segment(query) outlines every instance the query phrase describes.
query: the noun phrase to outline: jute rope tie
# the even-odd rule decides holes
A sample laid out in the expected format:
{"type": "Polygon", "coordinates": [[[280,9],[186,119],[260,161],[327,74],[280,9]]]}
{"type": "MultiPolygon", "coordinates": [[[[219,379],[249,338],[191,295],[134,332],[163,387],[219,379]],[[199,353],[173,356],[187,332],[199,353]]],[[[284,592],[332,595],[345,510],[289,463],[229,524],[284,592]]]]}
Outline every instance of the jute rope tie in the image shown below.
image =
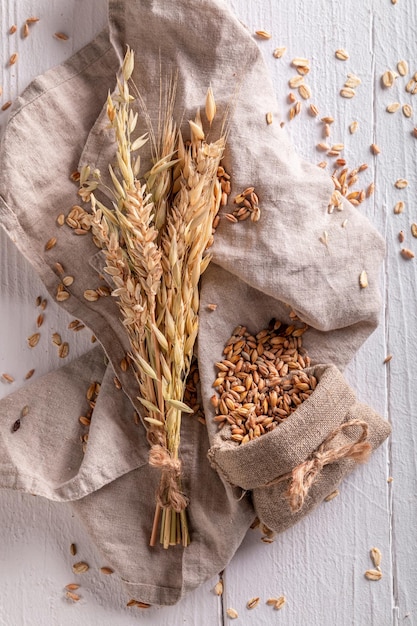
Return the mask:
{"type": "Polygon", "coordinates": [[[174,459],[166,448],[160,444],[156,444],[151,447],[149,455],[149,465],[161,469],[161,478],[157,493],[157,500],[161,507],[166,508],[171,508],[177,512],[180,512],[185,509],[188,503],[186,498],[179,488],[179,479],[181,471],[181,461],[178,459],[174,459]]]}
{"type": "Polygon", "coordinates": [[[342,459],[351,459],[358,463],[365,463],[368,459],[372,448],[370,443],[366,441],[368,437],[369,429],[367,422],[355,419],[341,425],[333,431],[311,455],[310,458],[298,465],[291,471],[267,483],[262,487],[269,487],[287,480],[291,480],[289,486],[284,495],[288,500],[291,511],[295,512],[299,511],[302,507],[311,487],[324,467],[342,459]],[[361,432],[357,440],[350,444],[346,444],[335,448],[329,446],[335,438],[346,429],[354,426],[361,427],[361,432]]]}

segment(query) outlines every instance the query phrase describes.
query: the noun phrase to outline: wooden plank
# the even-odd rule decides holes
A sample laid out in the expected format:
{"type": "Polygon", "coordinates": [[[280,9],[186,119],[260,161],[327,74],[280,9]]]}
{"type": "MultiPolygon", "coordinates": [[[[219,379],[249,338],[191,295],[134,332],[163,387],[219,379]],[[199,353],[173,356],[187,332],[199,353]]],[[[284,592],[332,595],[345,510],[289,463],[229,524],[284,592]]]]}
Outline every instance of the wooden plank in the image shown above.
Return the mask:
{"type": "Polygon", "coordinates": [[[417,16],[415,3],[400,3],[390,12],[376,12],[374,28],[376,79],[375,115],[377,135],[384,159],[378,172],[378,182],[380,190],[379,206],[385,216],[387,237],[386,290],[386,318],[385,322],[387,351],[394,355],[387,369],[386,389],[389,406],[389,414],[393,427],[389,452],[390,472],[394,479],[391,486],[392,553],[394,594],[393,599],[395,624],[415,621],[417,614],[417,596],[413,582],[417,575],[416,543],[413,537],[417,518],[417,505],[415,494],[417,489],[416,454],[417,427],[415,420],[416,410],[415,379],[413,364],[417,356],[416,339],[416,325],[417,277],[415,259],[406,262],[399,254],[401,246],[409,248],[417,255],[417,243],[410,233],[410,223],[417,221],[415,206],[417,179],[415,166],[417,150],[416,139],[411,132],[416,122],[415,113],[409,120],[400,112],[390,116],[385,110],[386,104],[396,101],[416,107],[415,97],[405,92],[405,86],[416,70],[416,43],[414,35],[417,16]],[[397,61],[405,59],[411,69],[406,77],[398,77],[392,89],[383,89],[378,78],[389,68],[396,70],[397,61]],[[394,182],[399,178],[408,178],[409,186],[404,190],[395,189],[394,182]],[[403,214],[394,215],[393,208],[397,201],[404,201],[405,206],[403,214]],[[405,240],[402,245],[398,240],[398,232],[404,230],[405,240]]]}
{"type": "MultiPolygon", "coordinates": [[[[232,605],[240,612],[242,624],[252,624],[254,617],[245,607],[247,600],[254,595],[262,596],[262,603],[256,610],[256,623],[266,625],[279,618],[292,625],[317,624],[328,626],[336,624],[390,624],[392,612],[392,578],[390,548],[391,540],[389,486],[386,482],[389,464],[389,451],[386,443],[373,457],[369,466],[359,468],[341,484],[339,497],[321,507],[270,545],[263,545],[255,533],[250,534],[226,571],[224,606],[232,605]],[[364,572],[372,566],[368,550],[375,545],[383,552],[383,580],[374,584],[364,579],[364,572]],[[267,597],[286,595],[287,602],[279,616],[265,602],[267,597]]],[[[345,143],[344,157],[350,170],[366,161],[370,168],[361,176],[365,188],[376,178],[376,158],[369,154],[375,131],[373,86],[375,68],[372,47],[374,23],[372,2],[350,4],[319,2],[312,4],[300,0],[290,3],[248,3],[237,0],[231,3],[251,32],[263,28],[273,34],[271,41],[259,43],[271,71],[286,126],[300,155],[314,162],[326,160],[314,147],[323,140],[320,123],[308,117],[304,108],[298,119],[288,122],[288,79],[296,73],[290,66],[291,59],[297,56],[311,58],[312,69],[305,79],[312,89],[312,101],[323,115],[333,116],[330,143],[345,143]],[[354,100],[345,100],[338,95],[349,71],[357,74],[363,81],[354,100]],[[337,60],[334,52],[339,48],[347,49],[351,57],[347,62],[337,60]],[[286,56],[275,60],[271,53],[276,46],[287,46],[286,56]],[[359,123],[359,131],[351,137],[347,127],[355,118],[359,123]]],[[[386,354],[384,320],[368,340],[345,373],[361,400],[371,405],[382,414],[386,415],[385,368],[382,362],[386,354]]],[[[381,233],[385,233],[385,219],[378,207],[379,195],[368,200],[360,211],[366,214],[381,233]]],[[[385,8],[379,11],[386,17],[385,8]]]]}
{"type": "MultiPolygon", "coordinates": [[[[353,0],[348,3],[310,2],[275,3],[270,0],[229,0],[230,6],[251,31],[263,28],[274,34],[270,41],[261,42],[287,128],[300,154],[314,163],[323,159],[314,147],[321,139],[321,125],[306,114],[306,103],[299,118],[288,124],[288,78],[294,74],[288,62],[296,55],[312,58],[312,70],[307,78],[320,114],[334,116],[331,139],[346,144],[347,165],[354,167],[365,161],[370,167],[362,177],[365,185],[376,181],[376,195],[361,208],[387,240],[387,260],[381,280],[385,304],[380,326],[364,345],[345,373],[360,398],[391,419],[394,428],[392,440],[377,452],[368,466],[359,468],[342,484],[340,496],[276,539],[274,545],[263,544],[257,531],[251,531],[225,573],[224,610],[231,606],[239,610],[239,624],[269,624],[279,619],[291,626],[349,624],[389,625],[415,617],[417,597],[414,583],[417,573],[416,545],[411,535],[417,518],[414,415],[416,411],[414,388],[416,279],[415,260],[407,262],[399,256],[398,230],[406,231],[406,245],[417,253],[417,246],[409,231],[410,221],[417,221],[413,208],[416,185],[415,167],[417,143],[411,132],[414,118],[406,119],[401,112],[391,116],[383,109],[391,100],[414,103],[414,98],[403,91],[406,79],[400,78],[393,90],[383,91],[378,80],[383,71],[405,57],[414,74],[416,7],[410,0],[398,0],[396,7],[387,0],[353,0]],[[375,584],[365,580],[362,573],[371,566],[368,551],[374,544],[383,552],[383,579],[375,584]],[[359,75],[363,82],[353,100],[342,100],[338,94],[349,71],[359,75]],[[288,601],[279,614],[264,603],[267,597],[284,594],[288,601]],[[401,176],[411,180],[408,190],[395,190],[392,182],[401,176]],[[347,63],[334,59],[335,49],[346,48],[351,56],[347,63]],[[392,208],[400,198],[407,202],[403,215],[393,215],[392,208]],[[252,596],[261,596],[261,604],[251,612],[244,607],[252,596]],[[273,59],[272,48],[283,45],[289,49],[282,59],[273,59]],[[381,147],[381,155],[373,158],[368,148],[373,141],[381,147]],[[359,123],[359,131],[351,137],[347,126],[355,118],[359,123]],[[389,351],[395,355],[388,367],[381,362],[389,351]],[[385,482],[391,474],[395,482],[385,482]]],[[[116,579],[100,577],[96,569],[103,563],[68,508],[23,494],[0,492],[0,525],[3,548],[1,559],[2,611],[8,623],[74,623],[74,610],[84,624],[130,624],[139,617],[124,607],[125,598],[116,579]],[[68,545],[74,538],[93,567],[83,586],[83,600],[75,607],[64,602],[62,589],[71,574],[68,545]]],[[[60,62],[91,39],[105,23],[105,0],[82,3],[39,0],[0,1],[2,34],[15,22],[21,27],[25,18],[36,13],[42,18],[25,41],[17,35],[1,37],[2,66],[13,52],[19,52],[18,64],[2,72],[3,100],[15,97],[35,75],[60,62]],[[67,43],[53,39],[56,30],[71,34],[67,43]]],[[[65,327],[70,319],[55,304],[49,302],[42,333],[41,360],[27,348],[25,337],[33,331],[37,312],[33,302],[43,287],[2,232],[0,236],[0,347],[0,369],[17,377],[13,386],[0,385],[0,397],[23,384],[24,373],[36,365],[36,376],[61,365],[48,338],[53,330],[65,327]]],[[[220,601],[211,593],[214,579],[174,607],[139,614],[144,624],[221,624],[220,601]]],[[[71,336],[71,356],[82,353],[89,345],[89,336],[71,336]]],[[[0,125],[8,115],[1,113],[0,125]]]]}
{"type": "MultiPolygon", "coordinates": [[[[174,607],[154,608],[145,611],[134,607],[127,608],[128,593],[117,576],[103,576],[98,569],[105,564],[69,505],[50,502],[30,495],[0,490],[0,535],[3,547],[0,557],[0,584],[3,589],[0,616],[0,622],[10,624],[59,624],[65,626],[81,623],[91,626],[128,626],[140,619],[142,624],[169,626],[182,623],[192,626],[201,622],[201,615],[208,615],[212,625],[221,623],[221,601],[212,591],[218,577],[209,581],[174,607]],[[76,559],[69,554],[69,546],[74,540],[80,550],[77,556],[90,564],[89,572],[75,577],[70,567],[76,559]],[[82,584],[79,592],[82,599],[75,605],[66,599],[64,586],[72,581],[82,584]]],[[[40,280],[4,232],[0,228],[0,373],[8,372],[16,379],[13,384],[0,383],[0,398],[25,384],[24,375],[35,367],[34,379],[63,365],[51,340],[52,332],[59,331],[70,344],[70,360],[92,348],[88,328],[76,334],[67,327],[72,318],[49,298],[40,280]],[[41,310],[34,304],[38,295],[48,299],[39,345],[31,351],[25,339],[36,330],[36,319],[41,310]]],[[[18,32],[13,35],[1,37],[2,63],[17,51],[20,59],[12,68],[4,68],[0,82],[4,91],[3,100],[15,98],[34,77],[61,62],[92,39],[105,24],[107,4],[106,0],[92,0],[86,4],[71,0],[65,3],[47,0],[10,2],[2,0],[0,7],[1,33],[5,33],[13,22],[20,27],[28,16],[37,15],[42,19],[31,27],[30,37],[23,40],[18,32]],[[66,32],[70,38],[66,41],[57,40],[52,35],[58,31],[66,32]]],[[[0,113],[0,125],[4,125],[8,113],[0,113]]]]}

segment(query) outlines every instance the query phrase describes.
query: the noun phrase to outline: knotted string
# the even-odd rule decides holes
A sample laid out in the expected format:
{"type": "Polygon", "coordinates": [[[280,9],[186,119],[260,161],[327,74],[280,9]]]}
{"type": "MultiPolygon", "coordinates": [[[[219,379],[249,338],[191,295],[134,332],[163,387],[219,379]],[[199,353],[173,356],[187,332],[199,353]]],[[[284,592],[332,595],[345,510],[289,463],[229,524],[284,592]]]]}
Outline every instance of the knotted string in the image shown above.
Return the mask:
{"type": "Polygon", "coordinates": [[[167,507],[171,508],[177,512],[180,512],[186,508],[188,503],[186,498],[180,490],[180,485],[179,480],[181,472],[181,461],[178,459],[174,459],[166,448],[160,444],[156,444],[151,447],[149,455],[149,465],[161,469],[161,477],[157,493],[157,500],[161,507],[165,508],[167,507]]]}
{"type": "Polygon", "coordinates": [[[279,483],[289,479],[291,481],[287,490],[284,494],[288,500],[291,511],[296,512],[302,508],[305,499],[311,487],[324,467],[341,459],[351,459],[358,463],[365,463],[368,459],[372,448],[370,443],[365,440],[368,438],[369,427],[365,421],[355,419],[342,424],[332,432],[312,454],[311,457],[297,466],[290,472],[277,478],[262,487],[268,487],[279,483]],[[331,443],[345,428],[359,426],[362,430],[357,440],[350,444],[343,445],[337,448],[330,448],[331,443]]]}

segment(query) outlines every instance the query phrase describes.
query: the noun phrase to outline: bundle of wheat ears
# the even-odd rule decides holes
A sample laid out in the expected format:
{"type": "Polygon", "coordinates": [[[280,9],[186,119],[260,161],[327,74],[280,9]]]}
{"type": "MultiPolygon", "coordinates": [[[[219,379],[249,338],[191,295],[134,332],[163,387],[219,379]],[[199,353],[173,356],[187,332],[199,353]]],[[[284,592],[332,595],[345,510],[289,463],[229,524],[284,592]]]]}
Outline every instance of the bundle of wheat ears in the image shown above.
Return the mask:
{"type": "MultiPolygon", "coordinates": [[[[138,399],[143,407],[143,421],[150,446],[149,462],[161,472],[150,544],[155,545],[159,537],[164,547],[179,543],[187,546],[190,540],[186,515],[187,499],[181,487],[181,462],[179,456],[181,412],[193,412],[184,402],[185,387],[198,330],[199,280],[212,258],[207,251],[213,241],[213,223],[221,205],[222,191],[218,173],[225,145],[224,123],[219,139],[212,142],[206,140],[200,113],[189,123],[191,139],[185,143],[173,117],[176,81],[171,81],[164,107],[160,113],[160,131],[158,137],[148,125],[148,134],[133,139],[138,118],[129,86],[134,66],[134,52],[128,48],[115,94],[108,97],[107,115],[115,134],[117,167],[110,165],[112,207],[105,206],[94,194],[103,184],[99,171],[84,167],[81,172],[79,193],[85,201],[92,201],[92,231],[95,243],[104,250],[106,261],[105,272],[112,277],[114,285],[112,295],[116,296],[130,344],[130,353],[139,389],[138,399]],[[150,171],[141,176],[139,150],[148,140],[152,145],[153,165],[150,171]]],[[[205,105],[205,116],[210,127],[216,113],[215,99],[209,87],[205,105]]]]}

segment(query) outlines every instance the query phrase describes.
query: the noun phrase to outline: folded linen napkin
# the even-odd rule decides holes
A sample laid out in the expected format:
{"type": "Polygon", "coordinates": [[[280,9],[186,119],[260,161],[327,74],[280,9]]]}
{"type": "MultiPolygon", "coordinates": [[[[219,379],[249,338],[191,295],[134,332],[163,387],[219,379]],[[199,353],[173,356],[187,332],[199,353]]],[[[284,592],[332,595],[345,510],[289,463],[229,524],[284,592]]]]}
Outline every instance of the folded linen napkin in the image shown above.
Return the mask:
{"type": "MultiPolygon", "coordinates": [[[[8,123],[0,154],[0,222],[22,253],[27,257],[54,297],[62,278],[55,266],[58,261],[75,279],[62,306],[92,329],[110,362],[105,370],[100,347],[68,367],[36,381],[31,385],[31,405],[39,419],[10,436],[7,432],[14,417],[13,408],[24,403],[26,388],[0,402],[0,417],[5,435],[0,438],[0,486],[22,489],[61,501],[72,501],[95,542],[138,600],[152,604],[171,604],[224,567],[234,554],[255,514],[250,496],[238,499],[236,491],[208,463],[207,452],[216,432],[211,404],[214,367],[233,328],[242,323],[255,330],[264,327],[272,316],[287,321],[291,307],[310,327],[304,342],[314,363],[334,363],[342,369],[377,324],[379,307],[378,274],[384,248],[382,239],[355,208],[343,200],[343,212],[327,213],[333,184],[325,172],[299,159],[280,124],[274,94],[261,54],[249,34],[220,0],[109,0],[110,41],[106,31],[68,61],[35,80],[18,100],[8,123]],[[133,423],[133,407],[139,411],[136,385],[132,370],[123,371],[120,364],[129,348],[115,300],[103,297],[92,303],[83,298],[84,291],[102,285],[100,257],[90,237],[76,237],[70,229],[56,226],[56,215],[81,202],[69,176],[81,160],[105,172],[115,150],[102,107],[122,60],[125,43],[136,51],[137,63],[134,78],[154,122],[159,108],[159,84],[179,73],[174,115],[185,123],[203,103],[208,85],[212,86],[220,114],[230,108],[230,132],[223,165],[232,177],[232,195],[253,184],[259,197],[262,212],[260,222],[232,224],[222,218],[213,248],[213,261],[202,280],[198,355],[207,428],[187,417],[183,418],[181,452],[192,542],[188,548],[148,548],[158,473],[147,465],[147,448],[144,431],[133,423]],[[77,433],[87,385],[93,381],[101,382],[85,456],[81,453],[77,433]],[[55,376],[60,376],[62,395],[52,417],[46,410],[55,376]],[[365,268],[370,287],[359,289],[359,273],[365,268]],[[57,246],[45,252],[46,239],[56,235],[57,246]],[[116,374],[124,389],[117,391],[111,382],[116,374]],[[266,126],[265,114],[270,111],[277,122],[266,126]],[[318,240],[324,230],[328,232],[327,246],[318,240]],[[211,302],[219,305],[214,312],[206,308],[211,302]],[[348,217],[348,228],[340,225],[348,217]]],[[[381,441],[388,433],[382,428],[381,441]]]]}

